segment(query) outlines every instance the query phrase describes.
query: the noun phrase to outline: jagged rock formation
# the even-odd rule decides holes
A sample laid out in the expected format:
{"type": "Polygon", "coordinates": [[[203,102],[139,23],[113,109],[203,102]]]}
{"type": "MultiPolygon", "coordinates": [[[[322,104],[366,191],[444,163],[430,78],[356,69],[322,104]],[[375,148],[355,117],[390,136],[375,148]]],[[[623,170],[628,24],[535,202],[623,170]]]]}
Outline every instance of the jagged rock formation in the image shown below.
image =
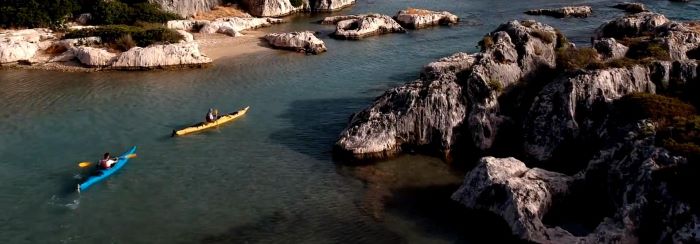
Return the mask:
{"type": "Polygon", "coordinates": [[[197,14],[197,13],[210,11],[213,7],[221,5],[224,2],[221,0],[149,0],[149,2],[155,3],[161,6],[164,10],[172,12],[177,14],[183,17],[189,17],[197,14]]]}
{"type": "Polygon", "coordinates": [[[399,11],[394,17],[395,20],[402,25],[408,28],[418,29],[438,25],[446,25],[455,24],[459,22],[459,17],[446,11],[440,12],[433,11],[421,9],[414,9],[410,8],[408,9],[399,11]]]}
{"type": "Polygon", "coordinates": [[[85,65],[91,67],[104,67],[112,65],[117,55],[117,54],[109,52],[103,49],[98,48],[78,46],[70,50],[80,62],[85,65]]]}
{"type": "Polygon", "coordinates": [[[629,48],[619,43],[613,38],[602,38],[604,39],[594,40],[594,47],[599,54],[601,54],[603,58],[608,60],[617,59],[625,57],[626,53],[628,52],[629,48]]]}
{"type": "MultiPolygon", "coordinates": [[[[336,25],[336,30],[333,34],[333,37],[340,39],[360,39],[368,36],[379,35],[389,33],[404,33],[405,29],[389,16],[377,14],[360,15],[359,18],[351,18],[337,22],[336,25]]],[[[345,16],[340,18],[346,18],[345,16]]]]}
{"type": "Polygon", "coordinates": [[[167,28],[176,30],[193,31],[197,31],[203,27],[211,23],[207,20],[171,20],[166,23],[167,28]]]}
{"type": "Polygon", "coordinates": [[[534,101],[524,123],[525,151],[531,156],[540,161],[548,160],[559,146],[581,135],[599,135],[604,118],[583,115],[599,114],[609,104],[614,100],[627,94],[639,92],[655,93],[655,86],[649,75],[650,71],[647,67],[639,66],[634,66],[630,68],[617,68],[579,72],[573,75],[565,75],[544,87],[534,101]]]}
{"type": "Polygon", "coordinates": [[[211,59],[199,52],[198,45],[196,42],[183,43],[163,45],[153,45],[145,48],[135,47],[125,52],[121,53],[112,65],[113,68],[122,69],[148,69],[178,66],[201,66],[208,63],[211,63],[211,59]]]}
{"type": "Polygon", "coordinates": [[[324,42],[316,37],[313,32],[309,31],[305,31],[303,32],[279,33],[274,33],[266,35],[265,38],[271,45],[278,48],[285,49],[293,50],[299,52],[304,52],[314,54],[318,54],[326,51],[326,48],[324,42]]]}
{"type": "Polygon", "coordinates": [[[656,29],[657,36],[668,50],[671,59],[675,60],[700,59],[700,28],[698,28],[699,24],[696,22],[684,23],[674,22],[670,22],[656,29]]]}
{"type": "Polygon", "coordinates": [[[424,69],[421,80],[415,81],[401,87],[392,89],[376,99],[373,105],[354,116],[349,125],[342,133],[336,145],[340,151],[349,152],[358,157],[391,155],[401,150],[401,147],[427,147],[448,156],[455,142],[456,131],[457,127],[464,127],[470,132],[463,134],[475,147],[486,150],[491,147],[496,137],[498,126],[504,118],[499,113],[498,96],[509,86],[532,77],[540,67],[555,67],[555,47],[559,45],[554,28],[538,23],[528,23],[526,27],[517,21],[511,21],[501,26],[486,38],[492,41],[481,53],[470,55],[460,53],[430,64],[424,69]]]}
{"type": "Polygon", "coordinates": [[[259,28],[268,26],[284,22],[280,19],[270,18],[250,18],[232,17],[230,18],[221,18],[204,25],[199,32],[209,34],[214,33],[218,33],[225,34],[231,36],[239,36],[243,34],[239,33],[244,30],[259,28]]]}
{"type": "Polygon", "coordinates": [[[617,4],[612,6],[614,8],[620,9],[625,11],[629,13],[637,13],[644,12],[648,11],[643,3],[624,2],[624,3],[617,4]]]}
{"type": "Polygon", "coordinates": [[[554,199],[564,197],[569,191],[569,187],[575,178],[566,175],[536,168],[530,169],[522,162],[514,158],[503,158],[485,157],[480,160],[479,164],[466,175],[463,185],[452,195],[452,199],[461,203],[469,208],[487,210],[501,216],[509,225],[514,235],[526,240],[542,243],[575,243],[576,238],[568,232],[558,227],[551,228],[547,227],[542,223],[542,219],[552,205],[554,199]]]}
{"type": "Polygon", "coordinates": [[[584,18],[590,16],[592,13],[592,8],[589,6],[567,6],[567,7],[548,9],[539,9],[529,10],[524,13],[531,15],[545,15],[560,18],[571,17],[584,18]]]}
{"type": "Polygon", "coordinates": [[[244,0],[243,3],[246,6],[249,13],[255,16],[262,17],[279,17],[302,11],[315,12],[328,12],[337,10],[345,7],[354,4],[355,0],[319,0],[317,1],[301,0],[301,5],[296,7],[291,4],[290,0],[244,0]]]}

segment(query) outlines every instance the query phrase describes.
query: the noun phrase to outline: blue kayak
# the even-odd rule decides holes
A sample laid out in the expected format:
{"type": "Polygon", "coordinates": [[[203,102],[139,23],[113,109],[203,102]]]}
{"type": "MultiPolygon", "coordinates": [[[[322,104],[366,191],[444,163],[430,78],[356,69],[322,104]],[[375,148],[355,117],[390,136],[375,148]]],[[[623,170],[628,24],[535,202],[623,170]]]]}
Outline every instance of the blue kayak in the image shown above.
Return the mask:
{"type": "Polygon", "coordinates": [[[107,169],[101,169],[97,171],[94,175],[92,175],[85,181],[81,184],[78,185],[78,192],[83,191],[90,187],[92,185],[110,176],[120,169],[128,162],[129,158],[126,157],[127,155],[134,154],[136,150],[136,145],[130,149],[130,150],[126,152],[118,158],[118,160],[111,168],[107,169]]]}

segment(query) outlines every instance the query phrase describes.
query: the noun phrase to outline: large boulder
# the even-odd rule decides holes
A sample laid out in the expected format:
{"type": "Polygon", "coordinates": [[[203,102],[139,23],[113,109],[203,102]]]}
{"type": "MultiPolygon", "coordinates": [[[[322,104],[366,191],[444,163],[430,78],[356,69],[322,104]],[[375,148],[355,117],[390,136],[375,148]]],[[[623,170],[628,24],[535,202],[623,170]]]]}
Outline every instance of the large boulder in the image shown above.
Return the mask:
{"type": "Polygon", "coordinates": [[[21,61],[28,61],[32,59],[38,50],[38,45],[36,44],[24,41],[10,41],[6,42],[0,42],[0,64],[5,63],[11,63],[21,61]]]}
{"type": "Polygon", "coordinates": [[[621,38],[625,37],[646,35],[653,34],[657,28],[669,22],[669,20],[663,15],[657,13],[647,12],[640,12],[642,13],[633,14],[618,18],[610,21],[600,26],[596,32],[597,38],[610,37],[621,38]]]}
{"type": "Polygon", "coordinates": [[[212,60],[200,52],[197,42],[188,42],[182,43],[163,45],[153,45],[145,48],[139,47],[135,47],[125,52],[121,53],[112,65],[113,68],[122,69],[148,69],[172,67],[178,67],[201,66],[212,62],[212,60]]]}
{"type": "Polygon", "coordinates": [[[183,17],[188,17],[198,14],[196,13],[206,12],[210,11],[213,7],[221,5],[224,2],[221,0],[149,0],[149,2],[155,3],[161,6],[162,9],[175,13],[183,17]]]}
{"type": "Polygon", "coordinates": [[[79,46],[71,49],[74,56],[83,64],[90,67],[104,67],[112,65],[116,58],[116,54],[107,51],[103,49],[96,48],[90,47],[79,46]]]}
{"type": "Polygon", "coordinates": [[[217,33],[225,34],[231,36],[239,36],[243,34],[239,33],[244,30],[254,29],[258,28],[265,27],[275,24],[281,23],[284,21],[280,19],[270,18],[258,18],[236,17],[231,17],[229,18],[220,18],[205,25],[201,28],[199,32],[208,34],[217,33]]]}
{"type": "Polygon", "coordinates": [[[550,159],[561,146],[578,139],[580,135],[597,135],[605,118],[597,118],[583,115],[602,114],[607,114],[607,104],[627,94],[640,92],[655,93],[655,86],[650,77],[649,68],[642,66],[634,66],[630,68],[619,68],[585,71],[563,75],[543,88],[535,99],[523,124],[525,141],[525,150],[528,155],[538,160],[542,161],[550,159]]]}
{"type": "Polygon", "coordinates": [[[399,11],[393,18],[402,25],[406,27],[415,29],[428,27],[438,25],[446,25],[455,24],[459,22],[459,17],[446,11],[440,12],[433,11],[421,9],[416,9],[411,8],[399,11]]]}
{"type": "Polygon", "coordinates": [[[592,13],[592,8],[589,6],[569,6],[565,7],[548,9],[535,9],[526,11],[525,13],[531,15],[545,15],[560,18],[571,17],[584,18],[590,16],[592,13]]]}
{"type": "Polygon", "coordinates": [[[336,30],[333,34],[334,37],[341,39],[360,39],[368,36],[379,35],[389,33],[401,33],[405,32],[405,29],[389,16],[376,14],[369,14],[361,16],[358,18],[339,21],[336,25],[336,30]]]}
{"type": "Polygon", "coordinates": [[[676,22],[669,22],[656,29],[657,35],[661,40],[664,47],[668,48],[669,55],[672,60],[678,60],[693,59],[700,60],[700,22],[690,22],[686,23],[676,22]]]}
{"type": "Polygon", "coordinates": [[[569,188],[574,178],[566,175],[535,168],[530,169],[522,162],[514,158],[502,158],[486,157],[481,159],[478,165],[467,174],[461,187],[452,195],[452,199],[471,209],[480,209],[487,210],[501,216],[510,227],[513,234],[525,240],[543,243],[576,243],[576,238],[567,231],[557,227],[551,228],[544,225],[542,219],[557,198],[561,198],[569,192],[569,188]]]}
{"type": "Polygon", "coordinates": [[[324,42],[316,37],[313,32],[309,31],[302,32],[280,33],[274,33],[266,35],[265,38],[272,46],[279,48],[292,50],[300,52],[304,52],[314,54],[318,54],[326,51],[326,48],[324,42]]]}
{"type": "Polygon", "coordinates": [[[433,146],[435,150],[448,153],[456,135],[455,129],[463,123],[466,113],[466,102],[463,98],[462,88],[457,82],[457,73],[469,69],[477,57],[463,53],[459,53],[442,59],[425,66],[423,79],[411,82],[403,86],[391,89],[375,100],[374,104],[353,116],[348,126],[341,134],[336,144],[337,148],[349,153],[358,158],[380,158],[393,155],[401,151],[402,147],[407,146],[418,147],[433,146]]]}

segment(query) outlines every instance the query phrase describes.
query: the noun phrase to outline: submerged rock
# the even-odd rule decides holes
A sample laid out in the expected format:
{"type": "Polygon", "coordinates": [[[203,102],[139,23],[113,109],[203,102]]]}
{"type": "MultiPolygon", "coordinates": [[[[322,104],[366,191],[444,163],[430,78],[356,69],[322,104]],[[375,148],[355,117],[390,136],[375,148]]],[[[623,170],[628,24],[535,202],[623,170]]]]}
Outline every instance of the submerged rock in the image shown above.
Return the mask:
{"type": "Polygon", "coordinates": [[[402,25],[406,27],[415,29],[428,27],[438,25],[446,25],[455,24],[459,22],[459,17],[446,11],[440,12],[433,11],[421,9],[416,9],[411,8],[399,11],[393,18],[402,25]]]}
{"type": "Polygon", "coordinates": [[[337,22],[336,30],[333,34],[334,37],[341,39],[360,39],[369,36],[391,33],[402,33],[406,32],[404,28],[400,26],[397,22],[390,17],[385,15],[374,14],[362,15],[358,18],[344,20],[337,22]]]}
{"type": "Polygon", "coordinates": [[[313,32],[309,31],[305,31],[303,32],[279,33],[274,33],[266,35],[265,38],[271,45],[275,47],[284,49],[288,49],[300,52],[302,51],[307,53],[318,54],[326,51],[326,48],[324,42],[316,37],[313,32]]]}
{"type": "Polygon", "coordinates": [[[163,45],[153,45],[145,48],[139,47],[135,47],[125,52],[121,53],[112,65],[113,68],[122,69],[147,69],[171,67],[178,67],[201,66],[205,64],[211,63],[211,59],[200,53],[197,42],[189,42],[187,43],[182,43],[163,45]]]}
{"type": "Polygon", "coordinates": [[[592,8],[589,6],[567,6],[567,7],[548,9],[539,9],[529,10],[524,13],[531,15],[545,15],[560,18],[571,17],[584,18],[590,16],[592,13],[592,8]]]}
{"type": "Polygon", "coordinates": [[[623,3],[617,4],[611,7],[621,9],[629,13],[637,13],[644,12],[648,11],[643,3],[625,2],[623,3]]]}
{"type": "Polygon", "coordinates": [[[264,27],[270,26],[274,24],[282,23],[284,21],[280,19],[270,18],[250,18],[233,17],[229,18],[220,18],[205,25],[201,28],[199,32],[208,34],[217,33],[225,34],[231,36],[239,36],[243,34],[239,33],[244,30],[254,29],[264,27]]]}

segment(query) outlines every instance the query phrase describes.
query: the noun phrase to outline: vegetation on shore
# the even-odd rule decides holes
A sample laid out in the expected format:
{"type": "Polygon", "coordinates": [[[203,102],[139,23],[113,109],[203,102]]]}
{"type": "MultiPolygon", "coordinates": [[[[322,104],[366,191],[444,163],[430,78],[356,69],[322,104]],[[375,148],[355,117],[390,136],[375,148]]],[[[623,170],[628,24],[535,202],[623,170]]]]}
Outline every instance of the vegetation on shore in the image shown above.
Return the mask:
{"type": "Polygon", "coordinates": [[[93,17],[89,20],[89,24],[123,24],[132,25],[139,22],[152,22],[161,23],[171,20],[180,18],[178,15],[164,11],[156,4],[150,3],[146,0],[115,0],[111,1],[93,0],[3,0],[0,9],[0,27],[5,28],[32,28],[43,27],[57,29],[64,27],[65,23],[78,16],[82,13],[91,13],[93,17]]]}
{"type": "Polygon", "coordinates": [[[100,37],[104,43],[111,45],[116,49],[124,51],[129,49],[135,46],[139,46],[143,47],[154,44],[172,43],[176,43],[183,39],[182,35],[175,31],[158,25],[133,26],[121,25],[108,25],[92,29],[83,29],[70,32],[65,35],[64,38],[82,38],[96,36],[100,37]]]}

